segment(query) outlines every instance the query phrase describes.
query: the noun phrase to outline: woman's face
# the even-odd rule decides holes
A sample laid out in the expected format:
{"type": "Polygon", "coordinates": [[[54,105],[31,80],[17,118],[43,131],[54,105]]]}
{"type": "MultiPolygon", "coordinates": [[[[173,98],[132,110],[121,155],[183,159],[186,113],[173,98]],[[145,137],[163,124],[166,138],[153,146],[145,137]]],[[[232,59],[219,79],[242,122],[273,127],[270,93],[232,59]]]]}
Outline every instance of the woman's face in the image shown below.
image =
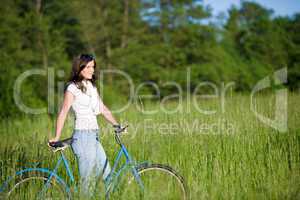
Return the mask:
{"type": "Polygon", "coordinates": [[[80,73],[85,80],[93,79],[92,78],[92,76],[94,72],[94,62],[93,60],[89,62],[88,62],[84,69],[80,72],[80,73]]]}

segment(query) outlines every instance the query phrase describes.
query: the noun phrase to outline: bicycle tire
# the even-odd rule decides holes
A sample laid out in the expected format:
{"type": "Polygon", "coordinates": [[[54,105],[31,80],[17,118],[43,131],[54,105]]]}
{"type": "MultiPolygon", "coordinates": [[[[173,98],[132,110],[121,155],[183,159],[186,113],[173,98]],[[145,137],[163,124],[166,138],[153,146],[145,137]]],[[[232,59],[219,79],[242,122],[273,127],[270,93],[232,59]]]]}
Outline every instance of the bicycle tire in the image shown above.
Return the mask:
{"type": "Polygon", "coordinates": [[[156,199],[189,200],[189,195],[188,188],[183,177],[177,173],[174,169],[167,165],[159,164],[150,164],[146,163],[137,166],[136,169],[142,180],[144,187],[143,191],[132,174],[129,178],[127,177],[125,181],[127,185],[123,185],[119,192],[117,192],[117,196],[113,195],[118,199],[149,199],[153,199],[158,200],[156,199]]]}
{"type": "Polygon", "coordinates": [[[44,172],[35,171],[33,172],[27,172],[16,176],[8,182],[6,188],[5,186],[3,194],[4,199],[8,200],[23,199],[21,200],[44,199],[42,200],[51,199],[71,199],[70,194],[66,191],[64,186],[53,177],[51,179],[49,186],[45,192],[41,192],[43,187],[47,182],[49,174],[44,172]]]}

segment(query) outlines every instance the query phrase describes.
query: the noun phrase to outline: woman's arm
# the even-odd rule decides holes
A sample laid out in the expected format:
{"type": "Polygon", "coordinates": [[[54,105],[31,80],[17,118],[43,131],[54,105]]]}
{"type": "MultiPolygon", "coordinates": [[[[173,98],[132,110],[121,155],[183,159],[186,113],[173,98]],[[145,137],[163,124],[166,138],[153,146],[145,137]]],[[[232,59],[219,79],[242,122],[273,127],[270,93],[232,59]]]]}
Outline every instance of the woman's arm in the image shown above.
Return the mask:
{"type": "Polygon", "coordinates": [[[58,115],[56,123],[56,134],[55,138],[49,140],[49,142],[54,142],[58,141],[61,135],[61,132],[63,128],[66,117],[71,106],[74,100],[74,96],[71,92],[67,91],[66,91],[64,95],[64,98],[62,107],[58,115]]]}
{"type": "Polygon", "coordinates": [[[102,100],[99,95],[100,94],[96,94],[98,95],[98,99],[100,104],[99,107],[100,105],[100,114],[102,114],[106,120],[114,126],[119,125],[116,120],[113,116],[111,112],[104,104],[102,100]]]}
{"type": "Polygon", "coordinates": [[[102,113],[105,119],[113,125],[116,126],[114,125],[118,125],[117,121],[116,120],[113,116],[110,110],[103,104],[102,105],[102,113]]]}

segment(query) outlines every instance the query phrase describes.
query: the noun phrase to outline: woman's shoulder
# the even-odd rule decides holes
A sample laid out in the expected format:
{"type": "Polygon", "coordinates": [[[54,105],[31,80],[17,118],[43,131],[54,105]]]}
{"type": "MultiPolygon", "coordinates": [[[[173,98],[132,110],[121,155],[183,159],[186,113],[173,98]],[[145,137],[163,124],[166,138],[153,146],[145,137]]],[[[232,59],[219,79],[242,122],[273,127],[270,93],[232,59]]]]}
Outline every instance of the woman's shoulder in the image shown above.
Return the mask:
{"type": "Polygon", "coordinates": [[[70,81],[66,83],[65,88],[66,89],[70,88],[74,88],[75,90],[75,88],[79,89],[76,83],[72,81],[70,81]]]}
{"type": "Polygon", "coordinates": [[[71,81],[67,83],[65,87],[65,92],[68,91],[75,95],[76,96],[79,94],[80,90],[77,85],[77,84],[71,81]]]}

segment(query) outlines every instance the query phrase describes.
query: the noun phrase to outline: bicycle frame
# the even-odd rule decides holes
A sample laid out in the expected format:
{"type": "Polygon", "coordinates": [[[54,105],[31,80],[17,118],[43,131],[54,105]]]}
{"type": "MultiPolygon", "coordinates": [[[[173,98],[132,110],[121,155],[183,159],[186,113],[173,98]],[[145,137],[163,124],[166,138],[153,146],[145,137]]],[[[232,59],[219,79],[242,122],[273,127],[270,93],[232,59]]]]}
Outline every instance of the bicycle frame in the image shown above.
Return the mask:
{"type": "MultiPolygon", "coordinates": [[[[118,183],[117,180],[125,170],[130,170],[138,184],[143,191],[144,187],[136,168],[138,165],[131,157],[129,153],[126,148],[121,141],[118,134],[116,134],[116,140],[120,147],[120,149],[114,161],[114,164],[109,175],[105,178],[104,182],[105,186],[105,194],[106,198],[110,198],[109,197],[110,192],[114,190],[118,183]],[[125,156],[125,161],[117,171],[117,169],[120,163],[122,156],[125,156]]],[[[64,154],[63,151],[60,151],[60,156],[53,170],[50,170],[46,168],[26,168],[20,171],[19,171],[14,175],[19,175],[25,172],[38,171],[43,172],[49,174],[47,181],[44,187],[41,192],[42,194],[48,188],[50,184],[53,177],[57,179],[65,188],[68,193],[72,190],[69,188],[74,187],[74,192],[78,191],[77,188],[75,179],[69,163],[64,154]],[[57,173],[59,168],[62,163],[66,170],[68,176],[70,179],[71,183],[69,186],[57,173]]],[[[3,189],[9,181],[13,179],[11,176],[2,186],[3,189]]],[[[145,163],[147,162],[142,162],[145,163]]]]}
{"type": "Polygon", "coordinates": [[[111,170],[110,174],[105,178],[107,179],[104,180],[106,188],[106,196],[108,197],[110,191],[114,191],[112,190],[114,189],[111,190],[111,187],[115,187],[114,182],[116,180],[118,180],[118,178],[122,173],[123,171],[127,169],[131,169],[131,171],[135,179],[138,183],[140,185],[141,189],[144,189],[144,187],[140,177],[136,169],[137,164],[135,162],[131,157],[128,152],[125,146],[120,142],[121,143],[118,142],[120,146],[120,149],[115,159],[113,167],[111,170]],[[124,155],[126,160],[124,164],[120,167],[118,171],[116,171],[120,161],[120,160],[123,154],[124,155]]]}
{"type": "MultiPolygon", "coordinates": [[[[136,169],[137,163],[132,159],[125,146],[122,144],[118,135],[116,135],[116,139],[118,144],[119,144],[120,148],[116,157],[115,156],[114,164],[110,172],[104,181],[105,189],[105,194],[106,198],[109,198],[109,194],[115,189],[118,184],[118,180],[122,173],[127,170],[130,170],[139,185],[143,191],[144,187],[140,177],[136,169]],[[125,156],[125,162],[119,167],[122,156],[125,156]]],[[[62,151],[60,151],[60,156],[55,165],[53,170],[45,168],[26,168],[15,173],[16,176],[26,172],[38,171],[46,173],[49,175],[45,184],[45,185],[40,193],[41,195],[50,185],[52,178],[56,178],[65,188],[68,193],[71,191],[70,187],[74,187],[73,188],[76,193],[78,191],[76,182],[71,168],[67,159],[62,151]],[[60,177],[57,173],[59,168],[61,164],[63,164],[71,183],[67,184],[64,179],[60,177]]],[[[6,187],[9,181],[15,177],[13,176],[8,178],[6,182],[2,185],[1,189],[6,187]]]]}
{"type": "MultiPolygon", "coordinates": [[[[127,169],[131,169],[131,171],[135,179],[142,189],[144,189],[144,187],[140,177],[135,167],[136,166],[137,166],[135,162],[131,157],[125,146],[121,143],[120,138],[116,139],[120,147],[120,149],[114,161],[114,164],[111,170],[111,171],[104,181],[105,187],[105,195],[108,199],[109,193],[114,190],[114,187],[119,183],[115,181],[117,181],[119,177],[122,173],[124,171],[127,169]],[[119,166],[122,156],[125,156],[125,163],[119,167],[119,170],[117,170],[118,165],[119,166]]],[[[63,162],[67,172],[68,176],[69,176],[72,183],[76,183],[71,169],[69,164],[62,151],[60,152],[61,156],[56,165],[53,171],[52,170],[53,174],[57,174],[57,171],[61,162],[63,162]]],[[[77,190],[76,188],[76,184],[74,184],[75,186],[75,190],[77,190]]],[[[51,177],[49,177],[49,182],[51,179],[51,177]]]]}

